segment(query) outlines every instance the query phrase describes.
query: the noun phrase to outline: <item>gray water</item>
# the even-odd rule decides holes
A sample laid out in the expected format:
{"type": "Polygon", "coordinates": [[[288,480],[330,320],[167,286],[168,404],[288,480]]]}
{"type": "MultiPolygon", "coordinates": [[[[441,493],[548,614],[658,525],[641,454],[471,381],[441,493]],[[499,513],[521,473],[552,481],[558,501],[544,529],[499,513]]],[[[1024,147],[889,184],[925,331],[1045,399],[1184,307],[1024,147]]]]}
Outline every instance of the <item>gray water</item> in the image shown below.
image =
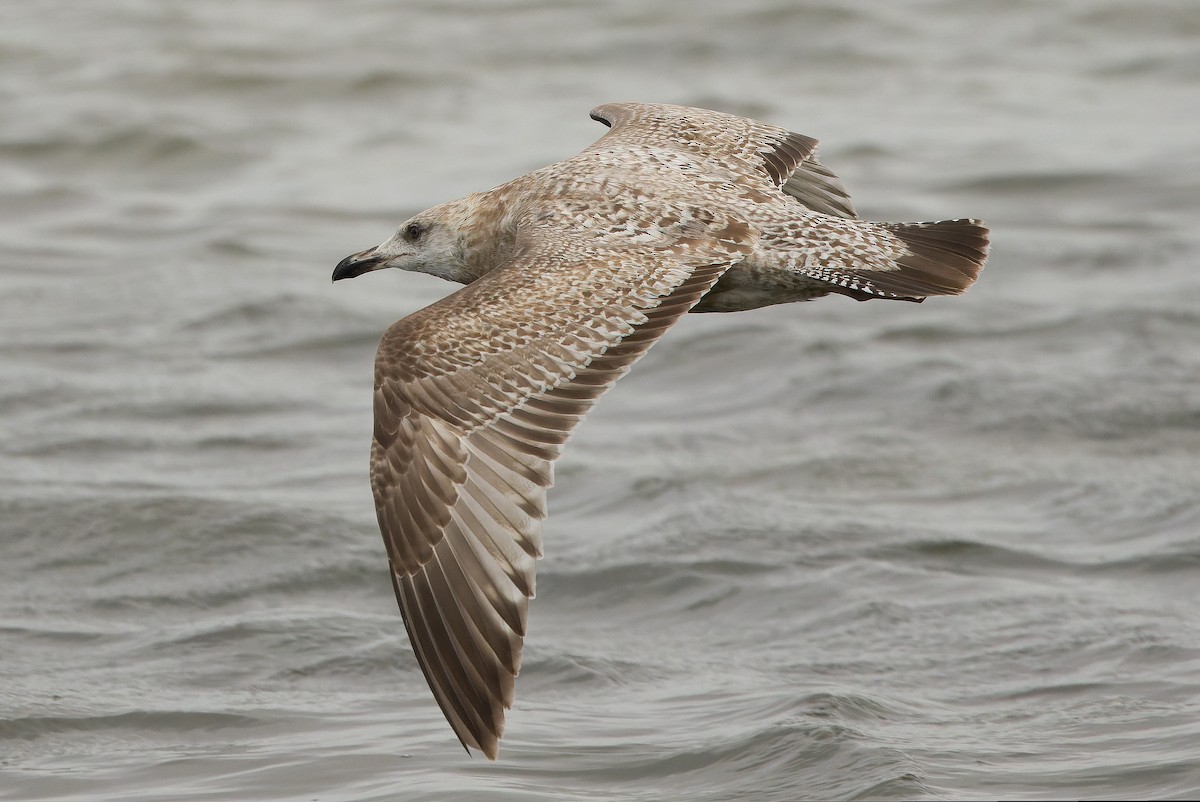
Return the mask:
{"type": "Polygon", "coordinates": [[[1200,148],[1200,3],[1162,0],[1071,2],[509,2],[69,0],[5,5],[0,23],[0,792],[2,800],[149,800],[1190,798],[1200,792],[1200,148]],[[331,286],[333,263],[386,237],[407,214],[573,154],[604,132],[586,112],[612,100],[674,101],[751,115],[823,139],[823,161],[842,176],[864,218],[902,220],[981,216],[994,227],[994,256],[967,296],[912,305],[832,299],[735,315],[689,316],[597,407],[560,460],[518,695],[498,764],[463,754],[423,682],[396,612],[366,477],[373,350],[385,326],[454,289],[431,277],[387,272],[331,286]]]}

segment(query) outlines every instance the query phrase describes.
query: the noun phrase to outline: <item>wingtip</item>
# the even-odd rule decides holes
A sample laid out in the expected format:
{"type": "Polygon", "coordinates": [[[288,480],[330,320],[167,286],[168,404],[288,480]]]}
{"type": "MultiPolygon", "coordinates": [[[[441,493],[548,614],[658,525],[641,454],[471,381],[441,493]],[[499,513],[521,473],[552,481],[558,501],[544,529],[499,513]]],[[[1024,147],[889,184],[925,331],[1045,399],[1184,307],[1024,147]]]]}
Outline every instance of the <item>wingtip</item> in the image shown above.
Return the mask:
{"type": "Polygon", "coordinates": [[[481,753],[488,761],[495,762],[498,758],[500,734],[485,733],[469,734],[460,733],[456,729],[456,734],[461,745],[468,756],[474,759],[476,751],[481,753]]]}
{"type": "Polygon", "coordinates": [[[473,745],[489,762],[494,762],[498,759],[499,745],[499,735],[495,735],[481,740],[483,742],[473,745]]]}

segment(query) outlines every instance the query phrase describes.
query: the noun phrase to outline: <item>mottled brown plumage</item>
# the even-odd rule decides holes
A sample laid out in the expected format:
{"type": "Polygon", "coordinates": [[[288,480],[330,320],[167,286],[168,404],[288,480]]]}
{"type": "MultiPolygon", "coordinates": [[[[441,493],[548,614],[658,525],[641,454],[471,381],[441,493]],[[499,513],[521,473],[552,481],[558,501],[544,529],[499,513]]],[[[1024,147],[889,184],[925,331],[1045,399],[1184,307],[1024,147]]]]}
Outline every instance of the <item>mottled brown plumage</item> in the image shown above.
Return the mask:
{"type": "Polygon", "coordinates": [[[974,220],[913,224],[877,224],[858,220],[841,182],[812,156],[817,140],[753,121],[700,109],[648,104],[607,104],[591,113],[612,130],[582,153],[498,187],[418,213],[387,242],[342,260],[334,280],[389,266],[427,272],[468,286],[396,323],[383,336],[376,362],[371,482],[397,598],[413,648],[436,699],[461,741],[495,759],[519,666],[554,461],[574,428],[595,402],[676,320],[688,311],[733,311],[839,293],[856,298],[922,299],[928,295],[958,294],[973,282],[987,254],[987,230],[974,220]]]}

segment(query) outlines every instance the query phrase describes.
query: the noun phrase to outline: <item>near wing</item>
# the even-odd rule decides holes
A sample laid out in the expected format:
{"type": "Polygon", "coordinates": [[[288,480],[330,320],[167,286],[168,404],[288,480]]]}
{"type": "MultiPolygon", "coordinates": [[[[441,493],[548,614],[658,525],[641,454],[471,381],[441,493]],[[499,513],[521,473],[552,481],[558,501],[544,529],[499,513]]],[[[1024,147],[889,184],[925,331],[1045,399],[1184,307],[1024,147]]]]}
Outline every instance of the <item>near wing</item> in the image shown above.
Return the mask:
{"type": "Polygon", "coordinates": [[[541,553],[540,533],[553,462],[570,433],[595,402],[732,265],[752,249],[756,235],[744,224],[702,213],[681,222],[677,231],[653,231],[636,243],[617,235],[591,242],[545,216],[524,227],[517,257],[444,299],[396,323],[385,335],[377,356],[371,477],[379,523],[388,551],[396,595],[414,651],[438,703],[463,744],[495,758],[507,708],[511,706],[526,625],[527,601],[534,593],[535,560],[541,553]]]}

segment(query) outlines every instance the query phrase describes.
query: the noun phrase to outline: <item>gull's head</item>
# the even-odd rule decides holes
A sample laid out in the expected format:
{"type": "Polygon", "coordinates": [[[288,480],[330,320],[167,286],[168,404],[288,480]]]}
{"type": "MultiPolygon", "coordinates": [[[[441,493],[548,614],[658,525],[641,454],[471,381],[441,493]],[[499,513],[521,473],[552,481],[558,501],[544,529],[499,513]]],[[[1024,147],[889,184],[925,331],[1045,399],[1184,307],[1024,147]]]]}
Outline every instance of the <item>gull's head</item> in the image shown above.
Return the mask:
{"type": "Polygon", "coordinates": [[[463,275],[465,259],[464,241],[453,218],[442,213],[441,206],[419,214],[404,222],[392,237],[380,245],[348,256],[334,268],[332,280],[357,277],[365,273],[386,268],[392,268],[425,273],[460,282],[470,280],[463,275]]]}

